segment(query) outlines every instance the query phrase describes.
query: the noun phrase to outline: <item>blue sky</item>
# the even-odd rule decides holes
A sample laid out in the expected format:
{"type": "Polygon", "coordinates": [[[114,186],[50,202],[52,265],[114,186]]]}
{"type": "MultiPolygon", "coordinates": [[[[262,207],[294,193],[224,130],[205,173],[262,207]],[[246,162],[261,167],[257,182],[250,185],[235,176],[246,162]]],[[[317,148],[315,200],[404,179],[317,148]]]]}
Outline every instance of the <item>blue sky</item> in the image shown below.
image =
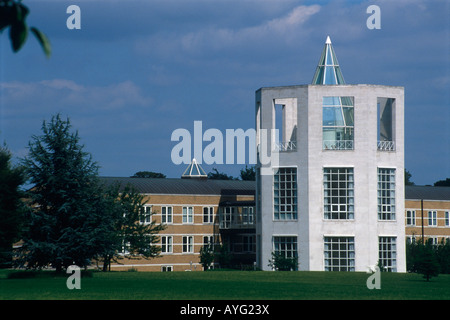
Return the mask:
{"type": "MultiPolygon", "coordinates": [[[[261,87],[310,84],[327,35],[331,37],[345,80],[350,84],[375,84],[405,86],[405,166],[412,173],[415,184],[430,184],[450,176],[450,0],[330,1],[252,0],[78,1],[24,1],[31,11],[27,23],[46,33],[52,44],[52,57],[47,59],[32,36],[18,54],[12,53],[7,33],[0,34],[0,141],[5,142],[16,158],[24,157],[32,135],[40,135],[43,121],[58,113],[70,118],[74,129],[78,131],[85,148],[100,165],[100,174],[107,176],[130,176],[142,170],[161,172],[170,177],[180,177],[187,165],[174,165],[171,159],[171,150],[178,143],[171,141],[171,134],[177,127],[193,131],[194,121],[202,120],[204,129],[215,128],[221,130],[254,128],[254,92],[261,87]],[[381,30],[369,30],[366,26],[367,6],[377,4],[381,10],[381,30]],[[81,30],[68,30],[66,8],[73,3],[81,8],[81,30]]],[[[203,165],[207,173],[214,168],[235,176],[244,165],[203,165]]]]}

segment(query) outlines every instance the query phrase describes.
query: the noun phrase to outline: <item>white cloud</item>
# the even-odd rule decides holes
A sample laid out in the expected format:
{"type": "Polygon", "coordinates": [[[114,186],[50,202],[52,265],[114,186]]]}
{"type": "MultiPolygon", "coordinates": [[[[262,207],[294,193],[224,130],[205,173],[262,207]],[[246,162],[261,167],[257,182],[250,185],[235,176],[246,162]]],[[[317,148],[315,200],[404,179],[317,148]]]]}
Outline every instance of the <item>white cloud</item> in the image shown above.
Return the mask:
{"type": "Polygon", "coordinates": [[[5,116],[40,111],[51,112],[55,110],[88,111],[110,111],[135,106],[147,106],[151,104],[151,99],[143,95],[139,87],[131,81],[127,81],[103,86],[88,86],[79,84],[71,80],[63,79],[53,79],[51,80],[44,80],[37,82],[23,82],[17,81],[0,83],[0,91],[2,95],[2,103],[3,113],[5,116]]]}

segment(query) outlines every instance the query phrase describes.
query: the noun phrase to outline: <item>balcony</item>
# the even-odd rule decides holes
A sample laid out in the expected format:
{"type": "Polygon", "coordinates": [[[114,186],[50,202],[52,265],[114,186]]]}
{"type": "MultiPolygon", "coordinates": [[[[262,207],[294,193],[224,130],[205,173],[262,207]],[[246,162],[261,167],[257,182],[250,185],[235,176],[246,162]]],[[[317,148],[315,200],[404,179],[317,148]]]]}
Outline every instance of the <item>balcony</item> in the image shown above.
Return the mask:
{"type": "Polygon", "coordinates": [[[352,140],[323,140],[323,150],[353,150],[354,148],[354,141],[352,140]]]}
{"type": "Polygon", "coordinates": [[[284,151],[296,151],[296,141],[285,141],[287,142],[283,142],[275,143],[275,151],[281,152],[284,151]]]}
{"type": "Polygon", "coordinates": [[[378,141],[377,145],[377,149],[380,151],[395,151],[395,142],[393,141],[378,141]]]}

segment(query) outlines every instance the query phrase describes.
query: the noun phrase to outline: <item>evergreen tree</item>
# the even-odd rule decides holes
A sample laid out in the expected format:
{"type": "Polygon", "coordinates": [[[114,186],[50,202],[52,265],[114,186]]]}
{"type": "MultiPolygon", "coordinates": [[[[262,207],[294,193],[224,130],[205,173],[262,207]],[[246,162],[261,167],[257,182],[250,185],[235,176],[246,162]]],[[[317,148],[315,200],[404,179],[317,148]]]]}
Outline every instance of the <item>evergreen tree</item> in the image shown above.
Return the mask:
{"type": "Polygon", "coordinates": [[[438,276],[440,269],[440,267],[434,251],[433,245],[432,245],[431,241],[428,241],[424,244],[419,244],[415,265],[416,272],[423,275],[426,280],[429,281],[431,277],[438,276]]]}
{"type": "Polygon", "coordinates": [[[102,236],[99,227],[104,219],[102,207],[102,192],[97,181],[98,167],[92,160],[90,154],[84,152],[77,133],[70,133],[71,126],[69,119],[64,120],[58,115],[53,117],[49,123],[44,121],[42,126],[43,136],[33,136],[29,144],[29,156],[23,160],[30,182],[33,186],[29,193],[32,209],[27,217],[29,222],[28,231],[24,236],[20,262],[29,268],[40,268],[50,265],[58,271],[74,264],[80,267],[86,267],[98,249],[98,239],[102,236]]]}
{"type": "Polygon", "coordinates": [[[7,268],[11,266],[12,256],[13,252],[12,247],[14,243],[20,239],[20,235],[23,224],[24,206],[21,199],[24,196],[19,188],[25,181],[24,173],[22,168],[18,167],[13,168],[11,164],[11,154],[6,147],[0,147],[0,268],[7,268]]]}

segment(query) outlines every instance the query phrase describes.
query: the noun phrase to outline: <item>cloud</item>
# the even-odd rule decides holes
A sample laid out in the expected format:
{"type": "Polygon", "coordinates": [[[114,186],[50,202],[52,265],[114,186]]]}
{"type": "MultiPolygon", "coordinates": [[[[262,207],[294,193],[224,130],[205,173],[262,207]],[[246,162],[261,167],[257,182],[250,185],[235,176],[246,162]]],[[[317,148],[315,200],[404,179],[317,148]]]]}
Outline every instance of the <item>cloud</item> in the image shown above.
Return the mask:
{"type": "Polygon", "coordinates": [[[143,95],[139,87],[131,81],[125,81],[104,86],[88,86],[77,83],[73,80],[61,79],[53,79],[34,82],[25,82],[17,81],[0,83],[0,92],[2,96],[3,112],[3,116],[13,115],[19,113],[37,112],[57,110],[68,110],[85,112],[94,110],[101,111],[108,111],[117,110],[133,106],[141,107],[151,105],[152,99],[143,95]]]}

